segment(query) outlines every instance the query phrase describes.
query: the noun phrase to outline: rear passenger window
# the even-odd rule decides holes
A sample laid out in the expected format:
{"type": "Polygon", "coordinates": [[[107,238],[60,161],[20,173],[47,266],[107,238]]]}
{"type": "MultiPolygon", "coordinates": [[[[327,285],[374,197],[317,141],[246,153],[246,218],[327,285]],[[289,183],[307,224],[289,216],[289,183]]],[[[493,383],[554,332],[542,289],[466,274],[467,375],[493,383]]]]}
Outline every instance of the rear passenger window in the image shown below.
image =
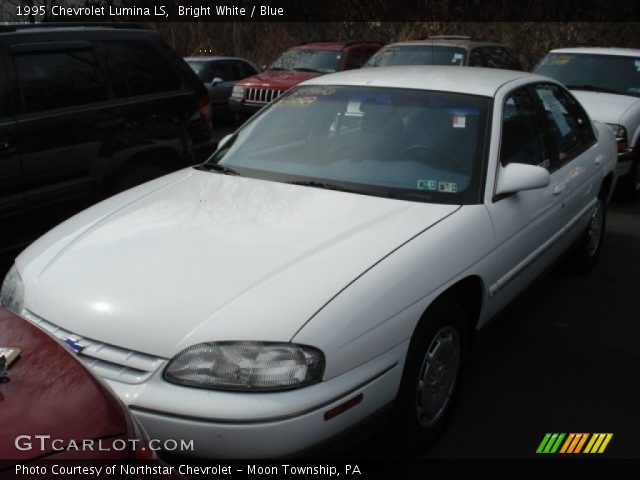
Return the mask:
{"type": "Polygon", "coordinates": [[[543,106],[552,139],[556,148],[560,165],[565,163],[584,150],[586,143],[583,139],[581,121],[583,124],[585,120],[575,116],[573,110],[570,100],[558,86],[546,84],[536,86],[535,91],[543,106]]]}
{"type": "Polygon", "coordinates": [[[128,91],[132,96],[161,93],[179,90],[183,87],[182,79],[166,60],[151,46],[140,42],[115,42],[104,42],[106,53],[106,61],[110,71],[116,78],[114,88],[119,97],[127,96],[128,91]]]}
{"type": "Polygon", "coordinates": [[[13,58],[22,95],[24,113],[29,113],[80,105],[107,100],[109,97],[108,88],[99,70],[96,60],[91,51],[86,50],[63,52],[39,53],[16,55],[13,58]]]}
{"type": "Polygon", "coordinates": [[[522,70],[522,66],[521,64],[515,55],[510,49],[503,47],[495,47],[480,47],[473,49],[470,56],[469,65],[472,66],[517,70],[522,70]]]}
{"type": "Polygon", "coordinates": [[[507,96],[504,106],[500,158],[501,163],[505,166],[511,163],[522,163],[550,168],[547,152],[545,147],[543,130],[533,102],[526,89],[520,89],[507,96]]]}

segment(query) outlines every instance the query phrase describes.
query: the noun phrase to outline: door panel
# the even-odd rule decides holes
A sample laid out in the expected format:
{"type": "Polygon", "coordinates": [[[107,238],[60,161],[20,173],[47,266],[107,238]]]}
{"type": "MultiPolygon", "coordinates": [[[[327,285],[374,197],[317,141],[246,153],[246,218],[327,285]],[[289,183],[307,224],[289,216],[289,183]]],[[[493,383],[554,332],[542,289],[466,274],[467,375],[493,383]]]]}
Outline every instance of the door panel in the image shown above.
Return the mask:
{"type": "MultiPolygon", "coordinates": [[[[562,210],[563,192],[555,188],[562,174],[551,172],[551,184],[544,188],[528,191],[523,191],[500,198],[496,198],[488,206],[495,232],[498,276],[494,284],[490,286],[489,296],[495,297],[492,302],[496,310],[502,307],[548,263],[548,259],[555,255],[555,241],[562,232],[563,225],[562,210]]],[[[542,125],[534,102],[526,88],[521,88],[507,96],[501,114],[502,118],[501,145],[499,165],[497,174],[499,178],[501,168],[511,163],[526,163],[550,168],[548,139],[542,125]]]]}
{"type": "Polygon", "coordinates": [[[88,131],[92,125],[87,121],[95,104],[108,101],[109,96],[108,89],[88,42],[70,42],[67,50],[62,44],[52,51],[45,44],[33,50],[22,48],[13,50],[12,58],[20,91],[20,102],[21,112],[16,117],[18,129],[17,147],[21,153],[23,182],[28,220],[24,226],[26,234],[35,237],[89,205],[95,197],[96,185],[93,175],[94,158],[79,151],[78,146],[86,143],[88,131]]]}
{"type": "Polygon", "coordinates": [[[553,146],[556,152],[554,166],[557,170],[558,183],[556,188],[563,190],[563,220],[567,226],[576,226],[577,233],[586,226],[589,210],[595,203],[599,190],[601,180],[598,159],[599,154],[591,124],[585,112],[570,94],[556,84],[541,84],[535,86],[533,90],[546,119],[553,146]]]}

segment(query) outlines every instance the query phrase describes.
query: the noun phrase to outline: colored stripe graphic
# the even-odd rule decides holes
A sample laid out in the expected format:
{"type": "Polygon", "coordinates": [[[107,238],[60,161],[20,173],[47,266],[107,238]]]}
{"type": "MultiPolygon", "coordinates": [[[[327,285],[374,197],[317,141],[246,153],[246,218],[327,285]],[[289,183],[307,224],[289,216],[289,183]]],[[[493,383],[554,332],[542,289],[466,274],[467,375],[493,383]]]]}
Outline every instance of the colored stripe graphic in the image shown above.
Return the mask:
{"type": "Polygon", "coordinates": [[[566,434],[564,433],[547,433],[543,438],[536,451],[536,453],[552,454],[556,453],[562,442],[566,434]]]}
{"type": "Polygon", "coordinates": [[[553,454],[557,453],[564,454],[578,454],[582,453],[597,454],[602,454],[607,447],[613,436],[613,433],[568,433],[546,433],[536,450],[536,454],[553,454]]]}

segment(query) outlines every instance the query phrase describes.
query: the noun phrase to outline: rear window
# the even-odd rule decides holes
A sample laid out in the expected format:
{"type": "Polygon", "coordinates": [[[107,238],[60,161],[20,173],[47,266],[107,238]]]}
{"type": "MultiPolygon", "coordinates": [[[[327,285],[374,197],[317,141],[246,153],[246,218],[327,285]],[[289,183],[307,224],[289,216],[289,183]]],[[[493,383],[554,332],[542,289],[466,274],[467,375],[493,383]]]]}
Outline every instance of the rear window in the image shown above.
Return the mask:
{"type": "Polygon", "coordinates": [[[464,48],[449,46],[415,45],[396,45],[381,49],[376,53],[365,63],[364,67],[378,67],[398,65],[456,65],[460,66],[465,64],[467,52],[464,48]]]}
{"type": "Polygon", "coordinates": [[[88,50],[63,52],[37,53],[13,56],[23,101],[23,110],[27,113],[43,111],[103,101],[109,98],[108,88],[92,52],[88,50]]]}
{"type": "Polygon", "coordinates": [[[112,41],[114,42],[104,42],[106,53],[106,61],[110,71],[115,74],[114,88],[118,97],[123,97],[129,94],[133,96],[162,93],[180,90],[184,87],[183,80],[170,64],[152,47],[146,43],[136,42],[112,41]]]}

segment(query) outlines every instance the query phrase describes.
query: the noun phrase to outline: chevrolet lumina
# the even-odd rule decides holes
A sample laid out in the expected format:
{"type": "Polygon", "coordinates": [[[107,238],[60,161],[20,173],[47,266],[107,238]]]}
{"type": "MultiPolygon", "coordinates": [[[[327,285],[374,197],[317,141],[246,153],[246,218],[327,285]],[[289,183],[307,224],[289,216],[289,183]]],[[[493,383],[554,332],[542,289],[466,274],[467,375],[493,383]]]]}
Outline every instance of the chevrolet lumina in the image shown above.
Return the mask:
{"type": "Polygon", "coordinates": [[[313,78],[278,98],[238,131],[221,141],[218,151],[204,164],[165,176],[111,198],[75,216],[38,240],[19,256],[2,286],[2,304],[66,342],[98,376],[106,380],[154,438],[194,439],[194,454],[207,457],[270,457],[302,452],[355,426],[387,407],[392,409],[398,442],[414,448],[430,445],[444,426],[473,335],[570,246],[578,269],[592,267],[602,246],[606,206],[613,180],[617,144],[609,127],[591,121],[569,92],[554,80],[522,72],[466,67],[418,66],[357,70],[313,78]]]}

